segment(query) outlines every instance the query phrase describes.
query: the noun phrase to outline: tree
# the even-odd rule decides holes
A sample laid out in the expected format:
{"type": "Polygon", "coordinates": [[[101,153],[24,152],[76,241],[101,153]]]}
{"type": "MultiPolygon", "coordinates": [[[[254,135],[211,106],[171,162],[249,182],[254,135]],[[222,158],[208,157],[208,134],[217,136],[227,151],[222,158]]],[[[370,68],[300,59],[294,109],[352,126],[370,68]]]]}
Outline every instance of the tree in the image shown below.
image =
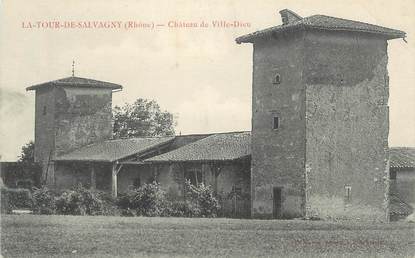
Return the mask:
{"type": "Polygon", "coordinates": [[[21,154],[18,158],[18,162],[23,163],[34,163],[34,143],[35,142],[31,141],[30,142],[23,146],[22,149],[21,154]]]}
{"type": "Polygon", "coordinates": [[[39,165],[35,163],[34,158],[34,143],[35,142],[31,141],[22,147],[21,153],[18,157],[17,162],[10,164],[5,175],[4,183],[10,187],[16,187],[29,188],[29,189],[33,186],[40,186],[41,182],[41,170],[39,165]]]}
{"type": "Polygon", "coordinates": [[[114,138],[135,137],[171,136],[175,134],[174,128],[177,124],[173,115],[173,114],[167,111],[162,111],[156,101],[139,98],[132,104],[126,103],[121,107],[117,106],[113,109],[114,129],[113,127],[114,138]]]}

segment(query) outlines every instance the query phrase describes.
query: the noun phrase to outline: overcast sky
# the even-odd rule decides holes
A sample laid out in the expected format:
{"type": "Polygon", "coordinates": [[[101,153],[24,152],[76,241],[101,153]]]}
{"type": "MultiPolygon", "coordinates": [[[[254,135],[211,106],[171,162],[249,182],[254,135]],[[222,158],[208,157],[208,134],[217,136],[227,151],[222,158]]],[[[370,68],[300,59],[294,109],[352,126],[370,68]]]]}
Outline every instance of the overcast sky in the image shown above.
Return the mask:
{"type": "Polygon", "coordinates": [[[0,154],[3,160],[15,160],[22,145],[34,138],[34,93],[24,91],[30,85],[70,76],[72,60],[75,59],[75,75],[122,84],[125,89],[114,94],[113,104],[118,105],[140,98],[155,99],[162,107],[178,116],[177,132],[181,134],[250,130],[251,124],[251,98],[252,46],[248,44],[237,45],[234,40],[238,36],[260,29],[281,24],[281,20],[278,11],[285,8],[291,9],[303,17],[320,14],[367,22],[406,31],[408,43],[400,39],[389,41],[390,105],[390,137],[389,142],[391,146],[415,146],[415,41],[413,36],[415,32],[415,1],[411,0],[332,1],[324,0],[302,1],[243,1],[239,0],[199,1],[35,1],[2,0],[1,4],[0,33],[0,154]],[[165,24],[154,28],[119,29],[82,27],[74,29],[64,28],[28,28],[39,22],[49,21],[71,22],[120,21],[123,25],[131,21],[154,24],[165,24]],[[231,21],[250,23],[250,27],[229,28],[213,28],[212,21],[231,21]],[[206,28],[169,28],[169,21],[199,23],[204,21],[210,26],[206,28]]]}

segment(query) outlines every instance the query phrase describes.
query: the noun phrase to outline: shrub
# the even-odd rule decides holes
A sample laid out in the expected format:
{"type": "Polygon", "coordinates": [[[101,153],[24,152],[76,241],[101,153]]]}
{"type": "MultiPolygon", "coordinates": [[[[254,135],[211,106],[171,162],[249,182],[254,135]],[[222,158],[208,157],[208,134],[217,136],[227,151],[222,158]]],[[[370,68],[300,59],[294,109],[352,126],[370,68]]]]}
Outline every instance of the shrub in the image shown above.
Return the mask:
{"type": "Polygon", "coordinates": [[[214,197],[213,192],[210,186],[206,186],[202,183],[197,186],[192,185],[188,179],[185,183],[185,197],[187,208],[189,213],[188,216],[195,217],[200,217],[198,216],[207,217],[217,217],[217,212],[220,208],[218,200],[214,197]]]}
{"type": "Polygon", "coordinates": [[[2,188],[2,194],[3,196],[4,194],[7,199],[8,204],[7,204],[10,209],[23,208],[31,208],[32,206],[32,197],[30,191],[27,189],[19,189],[21,188],[16,189],[6,188],[2,188]]]}
{"type": "Polygon", "coordinates": [[[193,215],[189,205],[188,201],[174,200],[175,201],[170,201],[163,215],[165,216],[182,217],[194,217],[191,215],[193,215]]]}
{"type": "Polygon", "coordinates": [[[218,200],[213,196],[213,192],[211,188],[202,184],[198,186],[194,186],[190,184],[190,181],[186,181],[185,186],[185,196],[184,200],[168,200],[165,191],[162,190],[159,183],[155,182],[149,184],[145,184],[137,189],[131,189],[124,194],[120,195],[117,201],[117,205],[122,211],[122,215],[127,216],[135,216],[139,215],[144,216],[165,216],[188,217],[216,217],[219,206],[218,200]]]}
{"type": "Polygon", "coordinates": [[[121,215],[121,211],[118,208],[116,204],[116,199],[113,198],[111,194],[111,193],[100,191],[95,191],[95,193],[96,197],[102,201],[102,208],[101,215],[110,216],[119,216],[121,215]]]}
{"type": "Polygon", "coordinates": [[[9,201],[8,190],[6,187],[1,186],[1,190],[0,197],[1,199],[0,210],[3,215],[4,213],[8,214],[12,212],[12,207],[9,201]]]}
{"type": "Polygon", "coordinates": [[[43,188],[34,188],[33,191],[32,195],[33,205],[33,212],[36,214],[54,214],[56,209],[55,202],[55,194],[50,190],[46,187],[41,187],[43,188]]]}
{"type": "Polygon", "coordinates": [[[103,214],[104,207],[103,202],[94,191],[85,188],[79,185],[72,190],[67,190],[63,192],[60,196],[56,198],[56,209],[58,214],[71,215],[99,215],[103,214]]]}
{"type": "Polygon", "coordinates": [[[152,182],[154,183],[145,184],[139,188],[130,190],[119,198],[117,203],[120,208],[123,209],[123,215],[132,216],[140,215],[145,216],[163,216],[169,204],[167,200],[165,191],[160,188],[160,184],[156,182],[152,182]]]}

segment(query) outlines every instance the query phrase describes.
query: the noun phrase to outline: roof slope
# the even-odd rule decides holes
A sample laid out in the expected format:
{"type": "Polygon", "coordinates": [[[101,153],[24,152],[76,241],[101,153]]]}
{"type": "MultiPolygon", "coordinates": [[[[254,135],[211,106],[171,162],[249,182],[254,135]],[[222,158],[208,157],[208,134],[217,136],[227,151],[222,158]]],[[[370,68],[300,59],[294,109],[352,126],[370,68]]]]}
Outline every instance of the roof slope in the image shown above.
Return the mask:
{"type": "Polygon", "coordinates": [[[110,140],[89,145],[76,150],[66,154],[59,156],[54,159],[57,161],[92,161],[113,162],[117,160],[125,158],[132,155],[142,153],[158,146],[169,143],[175,138],[173,137],[157,137],[153,138],[134,138],[124,139],[110,140]]]}
{"type": "Polygon", "coordinates": [[[52,81],[34,85],[26,88],[27,91],[31,90],[35,90],[43,87],[50,86],[62,86],[79,87],[106,88],[115,90],[116,89],[122,89],[121,85],[108,82],[95,80],[91,79],[72,76],[73,77],[68,77],[52,81]]]}
{"type": "Polygon", "coordinates": [[[237,43],[253,43],[256,39],[272,35],[274,33],[278,33],[291,30],[310,29],[316,29],[334,31],[342,31],[361,32],[382,35],[388,39],[401,38],[405,38],[405,32],[380,26],[362,22],[322,15],[314,15],[286,24],[272,27],[235,38],[237,43]]]}
{"type": "Polygon", "coordinates": [[[251,147],[251,132],[233,132],[231,133],[224,133],[212,135],[184,146],[175,150],[151,158],[144,160],[151,162],[178,162],[183,161],[222,161],[239,159],[250,155],[251,153],[250,147],[251,147]]]}
{"type": "Polygon", "coordinates": [[[390,150],[390,167],[399,168],[414,168],[415,166],[415,148],[413,147],[391,147],[390,150]]]}
{"type": "MultiPolygon", "coordinates": [[[[167,162],[202,161],[226,161],[239,159],[251,155],[251,132],[230,132],[207,135],[196,135],[168,137],[140,138],[135,138],[112,140],[92,144],[55,158],[58,161],[102,161],[111,162],[122,159],[135,154],[141,154],[162,145],[167,145],[170,151],[157,156],[152,157],[145,160],[147,162],[167,162]],[[179,144],[176,142],[184,139],[184,142],[179,144]],[[174,144],[178,145],[173,148],[174,144]]],[[[415,147],[392,147],[390,150],[390,167],[395,168],[415,168],[415,147]]]]}
{"type": "Polygon", "coordinates": [[[395,194],[391,194],[390,199],[390,204],[389,211],[391,215],[400,216],[407,216],[413,213],[414,210],[412,206],[402,200],[399,196],[395,194]]]}

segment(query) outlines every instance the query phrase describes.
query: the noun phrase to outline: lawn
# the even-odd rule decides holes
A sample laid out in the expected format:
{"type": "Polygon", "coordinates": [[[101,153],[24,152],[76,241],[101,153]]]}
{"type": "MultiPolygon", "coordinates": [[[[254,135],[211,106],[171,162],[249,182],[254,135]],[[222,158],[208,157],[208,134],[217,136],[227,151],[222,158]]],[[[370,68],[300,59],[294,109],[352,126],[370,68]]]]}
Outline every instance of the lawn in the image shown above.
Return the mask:
{"type": "Polygon", "coordinates": [[[344,223],[293,220],[287,221],[277,221],[222,219],[157,218],[127,217],[55,216],[20,215],[3,215],[1,219],[1,252],[4,257],[141,257],[157,256],[168,257],[216,256],[249,257],[269,256],[282,257],[410,257],[415,253],[415,224],[401,222],[388,224],[344,223]]]}

